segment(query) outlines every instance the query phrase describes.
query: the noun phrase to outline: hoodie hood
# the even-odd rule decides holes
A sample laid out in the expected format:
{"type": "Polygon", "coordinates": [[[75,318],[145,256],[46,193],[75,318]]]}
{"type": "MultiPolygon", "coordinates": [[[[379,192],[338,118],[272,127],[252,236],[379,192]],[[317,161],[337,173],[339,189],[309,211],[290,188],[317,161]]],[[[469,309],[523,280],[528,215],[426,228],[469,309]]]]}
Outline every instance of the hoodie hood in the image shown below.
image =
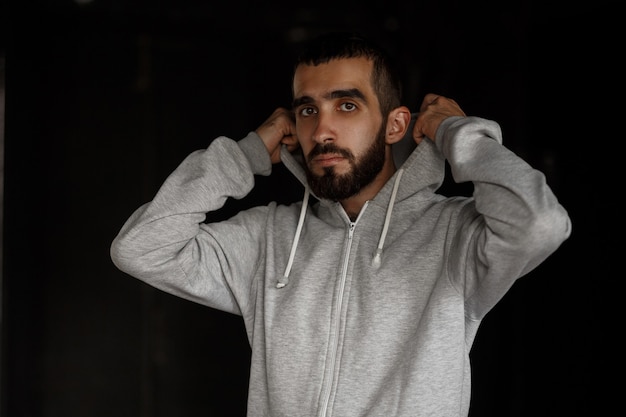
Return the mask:
{"type": "MultiPolygon", "coordinates": [[[[377,250],[373,257],[372,262],[375,267],[379,264],[388,227],[390,222],[394,204],[416,194],[423,194],[426,200],[443,184],[445,172],[445,159],[433,140],[426,138],[417,146],[412,136],[416,114],[412,114],[412,120],[403,139],[392,146],[392,153],[397,170],[370,203],[388,207],[377,250]]],[[[287,168],[303,185],[305,189],[299,221],[293,241],[288,264],[282,277],[278,279],[277,287],[281,288],[287,285],[292,264],[297,248],[301,230],[305,219],[309,196],[311,192],[307,182],[302,153],[291,154],[284,146],[281,150],[281,160],[287,168]]],[[[322,199],[314,195],[323,204],[328,205],[334,203],[328,200],[322,199]]]]}

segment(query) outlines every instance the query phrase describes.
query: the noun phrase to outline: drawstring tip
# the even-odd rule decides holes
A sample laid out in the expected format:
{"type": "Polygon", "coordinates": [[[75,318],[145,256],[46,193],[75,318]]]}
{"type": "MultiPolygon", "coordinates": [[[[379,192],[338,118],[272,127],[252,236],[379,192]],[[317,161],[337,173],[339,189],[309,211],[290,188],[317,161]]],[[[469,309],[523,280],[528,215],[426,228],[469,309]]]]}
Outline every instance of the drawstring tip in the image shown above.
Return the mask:
{"type": "Polygon", "coordinates": [[[284,276],[280,279],[279,279],[276,285],[276,288],[279,289],[283,288],[288,284],[289,280],[288,276],[284,276]]]}
{"type": "Polygon", "coordinates": [[[372,266],[377,268],[380,266],[381,262],[382,253],[382,249],[378,248],[376,251],[374,256],[372,260],[372,266]]]}

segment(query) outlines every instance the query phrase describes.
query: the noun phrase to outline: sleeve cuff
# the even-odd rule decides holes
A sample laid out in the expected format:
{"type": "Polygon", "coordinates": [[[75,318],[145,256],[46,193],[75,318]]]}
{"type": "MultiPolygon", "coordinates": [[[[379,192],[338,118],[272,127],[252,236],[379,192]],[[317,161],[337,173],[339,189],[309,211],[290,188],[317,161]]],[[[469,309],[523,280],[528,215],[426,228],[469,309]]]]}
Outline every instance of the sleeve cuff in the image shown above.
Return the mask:
{"type": "Polygon", "coordinates": [[[272,168],[271,160],[267,150],[260,137],[253,131],[237,142],[239,146],[249,162],[253,173],[259,175],[267,176],[271,174],[272,168]]]}

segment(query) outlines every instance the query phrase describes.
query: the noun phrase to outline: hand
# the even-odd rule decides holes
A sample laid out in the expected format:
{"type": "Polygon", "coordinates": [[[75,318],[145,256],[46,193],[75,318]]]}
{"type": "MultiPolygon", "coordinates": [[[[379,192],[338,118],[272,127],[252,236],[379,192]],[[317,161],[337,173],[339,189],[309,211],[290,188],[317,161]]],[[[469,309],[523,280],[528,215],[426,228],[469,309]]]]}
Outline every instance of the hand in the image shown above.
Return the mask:
{"type": "Polygon", "coordinates": [[[466,116],[458,104],[452,99],[430,93],[425,96],[422,103],[418,117],[417,117],[413,131],[413,138],[418,145],[425,136],[434,141],[436,132],[439,126],[444,119],[453,116],[466,116]]]}
{"type": "Polygon", "coordinates": [[[294,151],[299,145],[296,134],[294,117],[292,112],[284,108],[277,108],[267,120],[260,126],[256,129],[256,133],[259,135],[266,147],[270,156],[272,163],[276,163],[280,162],[280,154],[281,144],[285,144],[290,152],[294,151]]]}

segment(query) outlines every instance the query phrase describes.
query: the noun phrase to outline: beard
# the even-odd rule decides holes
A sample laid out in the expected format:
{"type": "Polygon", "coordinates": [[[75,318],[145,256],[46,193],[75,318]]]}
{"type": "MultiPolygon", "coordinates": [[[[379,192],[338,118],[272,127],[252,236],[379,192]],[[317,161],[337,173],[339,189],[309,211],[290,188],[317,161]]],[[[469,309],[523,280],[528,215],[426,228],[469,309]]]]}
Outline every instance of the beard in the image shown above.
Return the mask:
{"type": "Polygon", "coordinates": [[[305,169],[308,183],[313,194],[319,198],[335,201],[340,201],[358,194],[362,188],[370,184],[381,171],[384,165],[385,157],[385,123],[383,123],[372,144],[358,160],[349,150],[337,147],[334,143],[322,144],[317,144],[311,151],[307,158],[305,169]],[[323,174],[319,175],[313,173],[308,165],[315,156],[325,153],[334,153],[346,158],[350,166],[350,170],[343,174],[335,174],[335,167],[325,167],[323,174]]]}

